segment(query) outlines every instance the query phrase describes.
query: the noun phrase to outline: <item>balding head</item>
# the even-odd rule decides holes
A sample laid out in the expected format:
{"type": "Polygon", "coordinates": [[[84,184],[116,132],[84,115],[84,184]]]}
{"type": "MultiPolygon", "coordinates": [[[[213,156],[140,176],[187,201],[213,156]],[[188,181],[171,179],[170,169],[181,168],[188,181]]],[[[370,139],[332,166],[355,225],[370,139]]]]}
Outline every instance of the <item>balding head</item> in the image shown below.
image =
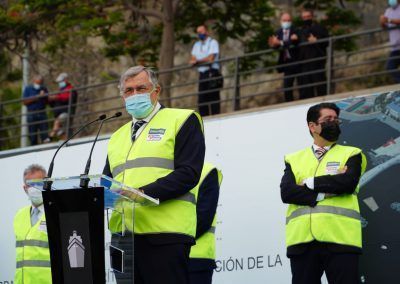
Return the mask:
{"type": "Polygon", "coordinates": [[[291,22],[292,20],[291,15],[289,13],[285,12],[281,14],[281,16],[280,21],[283,22],[291,22]]]}

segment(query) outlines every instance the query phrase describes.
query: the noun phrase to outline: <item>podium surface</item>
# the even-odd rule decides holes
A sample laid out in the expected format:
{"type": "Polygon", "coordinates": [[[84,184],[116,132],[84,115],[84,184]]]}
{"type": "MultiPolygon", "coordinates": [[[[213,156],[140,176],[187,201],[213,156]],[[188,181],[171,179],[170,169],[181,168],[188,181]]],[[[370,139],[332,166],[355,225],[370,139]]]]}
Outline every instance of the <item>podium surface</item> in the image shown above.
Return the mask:
{"type": "Polygon", "coordinates": [[[135,207],[142,206],[158,206],[158,200],[146,195],[140,191],[129,187],[107,176],[98,174],[83,176],[89,179],[89,188],[80,188],[81,176],[61,177],[33,180],[28,180],[27,184],[42,190],[45,182],[51,182],[51,191],[42,191],[46,218],[52,273],[53,284],[100,283],[116,283],[116,278],[133,283],[134,251],[134,217],[135,207]]]}

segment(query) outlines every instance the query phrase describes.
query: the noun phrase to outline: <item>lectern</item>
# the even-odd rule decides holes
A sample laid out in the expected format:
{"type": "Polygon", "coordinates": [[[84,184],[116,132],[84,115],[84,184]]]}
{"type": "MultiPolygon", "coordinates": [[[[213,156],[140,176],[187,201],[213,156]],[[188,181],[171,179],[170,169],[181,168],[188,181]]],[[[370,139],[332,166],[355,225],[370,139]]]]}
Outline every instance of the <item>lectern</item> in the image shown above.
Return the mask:
{"type": "Polygon", "coordinates": [[[107,283],[115,283],[115,276],[122,278],[127,282],[133,283],[134,247],[134,217],[135,207],[142,206],[157,206],[159,201],[119,182],[105,175],[89,175],[84,177],[90,180],[88,188],[80,188],[81,176],[51,178],[42,180],[28,180],[27,184],[42,190],[44,182],[52,182],[52,190],[42,192],[44,205],[50,252],[52,279],[54,284],[107,283]]]}

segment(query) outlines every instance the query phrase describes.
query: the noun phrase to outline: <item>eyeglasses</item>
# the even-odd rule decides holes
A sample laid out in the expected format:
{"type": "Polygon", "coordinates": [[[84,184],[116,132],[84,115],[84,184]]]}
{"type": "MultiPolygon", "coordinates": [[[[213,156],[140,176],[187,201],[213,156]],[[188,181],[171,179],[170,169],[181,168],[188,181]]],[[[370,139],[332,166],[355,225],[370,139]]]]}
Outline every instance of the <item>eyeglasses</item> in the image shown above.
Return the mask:
{"type": "Polygon", "coordinates": [[[330,122],[334,122],[338,124],[341,124],[342,122],[342,120],[336,117],[327,116],[329,117],[325,117],[321,120],[317,121],[318,124],[330,122]]]}
{"type": "Polygon", "coordinates": [[[152,88],[152,84],[148,84],[144,85],[140,85],[136,87],[127,87],[125,90],[121,91],[121,95],[127,97],[125,96],[130,96],[136,93],[136,94],[140,94],[147,93],[150,89],[151,86],[152,88]]]}

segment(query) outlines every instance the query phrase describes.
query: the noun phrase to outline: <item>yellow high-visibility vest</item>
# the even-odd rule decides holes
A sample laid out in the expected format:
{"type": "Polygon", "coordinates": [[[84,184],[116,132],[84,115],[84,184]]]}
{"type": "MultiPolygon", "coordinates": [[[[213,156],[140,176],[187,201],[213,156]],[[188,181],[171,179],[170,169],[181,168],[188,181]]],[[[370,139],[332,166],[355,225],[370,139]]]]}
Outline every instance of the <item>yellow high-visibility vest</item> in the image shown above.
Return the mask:
{"type": "MultiPolygon", "coordinates": [[[[210,229],[198,238],[196,240],[196,244],[191,247],[190,258],[194,258],[211,259],[215,260],[216,254],[216,240],[215,236],[216,224],[216,215],[215,215],[210,229]]],[[[198,184],[192,191],[196,196],[196,201],[198,197],[198,191],[206,177],[209,175],[212,170],[216,169],[218,174],[218,181],[220,186],[222,182],[222,174],[220,170],[219,170],[213,165],[209,163],[204,163],[202,174],[200,180],[198,184]]]]}
{"type": "MultiPolygon", "coordinates": [[[[331,243],[354,246],[362,248],[361,219],[357,195],[360,187],[357,187],[356,191],[352,194],[343,194],[319,201],[315,207],[303,206],[290,204],[287,211],[286,220],[286,244],[288,247],[297,244],[310,242],[314,240],[331,243]]],[[[366,159],[359,148],[339,145],[334,145],[323,157],[320,162],[315,156],[311,147],[302,150],[286,156],[285,161],[290,165],[298,185],[305,179],[311,177],[316,177],[328,174],[332,174],[332,169],[343,169],[348,159],[361,153],[362,159],[361,172],[364,173],[366,166],[366,159]]]]}
{"type": "MultiPolygon", "coordinates": [[[[131,122],[124,125],[111,136],[108,146],[108,157],[111,171],[114,179],[125,184],[130,187],[138,189],[156,181],[174,171],[174,160],[175,140],[179,131],[188,118],[195,113],[202,127],[201,116],[192,110],[163,108],[153,117],[133,143],[131,139],[131,122]]],[[[194,237],[196,229],[196,201],[193,193],[189,192],[182,196],[163,202],[157,206],[143,206],[137,205],[133,208],[132,204],[128,204],[124,200],[116,210],[121,210],[121,214],[113,214],[110,220],[110,230],[117,233],[123,227],[138,234],[157,233],[179,233],[194,237]],[[134,227],[132,221],[134,215],[135,221],[134,227]]]]}
{"type": "Polygon", "coordinates": [[[16,239],[16,269],[14,283],[21,284],[43,284],[52,283],[51,267],[48,240],[45,219],[45,215],[43,214],[40,220],[33,226],[31,226],[31,206],[27,206],[18,211],[14,219],[14,231],[16,239]]]}

